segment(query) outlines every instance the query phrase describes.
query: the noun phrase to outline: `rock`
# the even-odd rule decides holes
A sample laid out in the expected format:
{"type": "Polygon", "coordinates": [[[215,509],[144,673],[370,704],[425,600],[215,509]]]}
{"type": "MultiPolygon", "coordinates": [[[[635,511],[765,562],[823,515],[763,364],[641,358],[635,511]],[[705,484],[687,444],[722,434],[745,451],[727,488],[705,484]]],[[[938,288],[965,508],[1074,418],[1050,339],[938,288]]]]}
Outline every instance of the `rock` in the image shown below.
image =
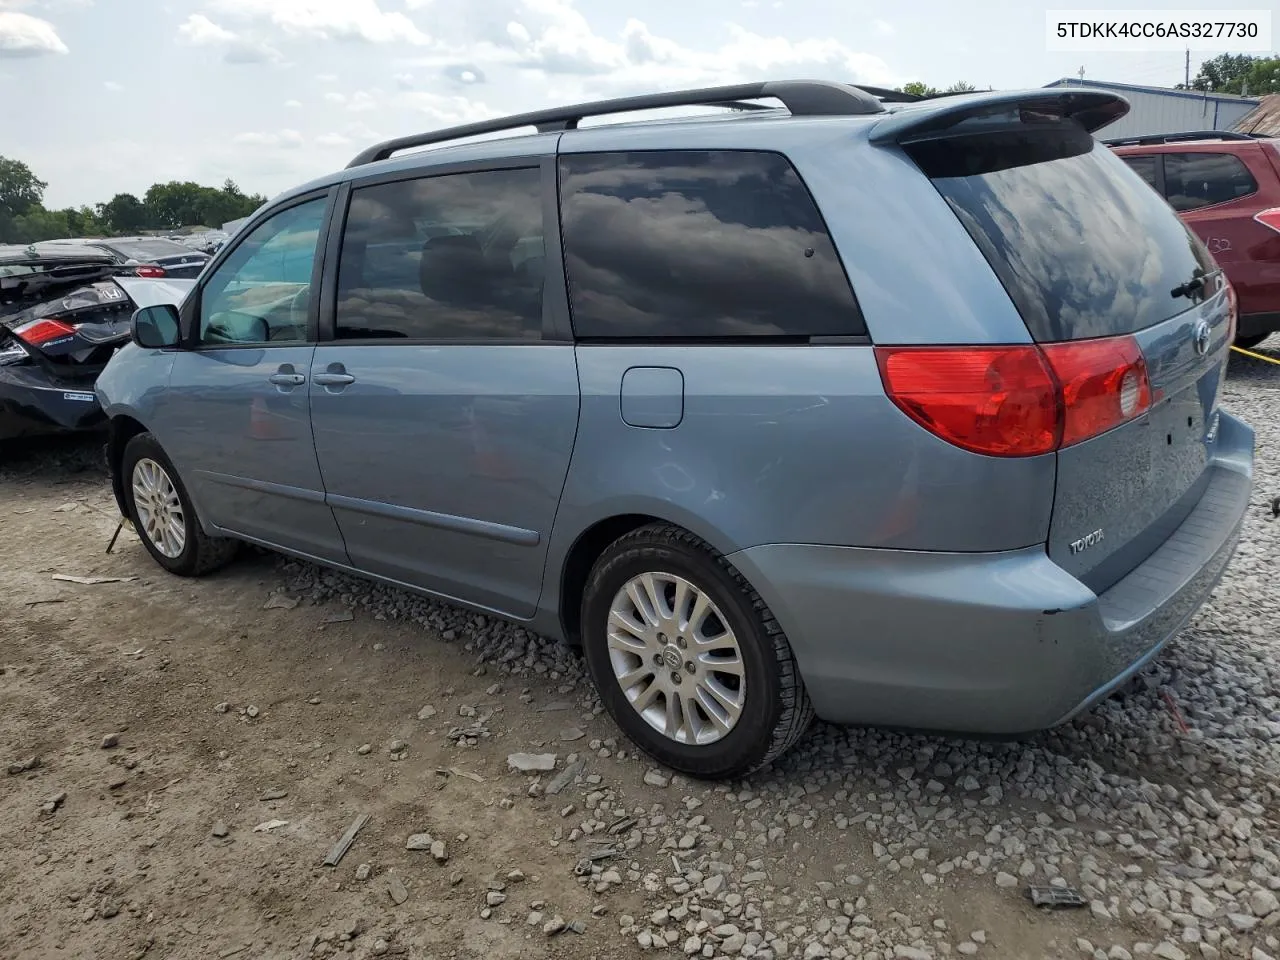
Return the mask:
{"type": "Polygon", "coordinates": [[[395,754],[404,752],[407,748],[408,744],[404,741],[399,739],[393,739],[390,743],[388,749],[390,753],[395,754]]]}
{"type": "Polygon", "coordinates": [[[648,770],[643,777],[643,782],[648,785],[661,788],[669,787],[670,779],[668,776],[657,770],[648,770]]]}
{"type": "Polygon", "coordinates": [[[568,727],[560,731],[559,738],[562,742],[574,742],[583,739],[586,735],[584,731],[577,727],[568,727]]]}
{"type": "Polygon", "coordinates": [[[229,712],[230,706],[228,702],[223,701],[216,704],[214,708],[216,713],[225,714],[229,712]]]}
{"type": "Polygon", "coordinates": [[[406,887],[398,877],[393,875],[388,880],[388,894],[396,905],[401,905],[405,903],[408,898],[408,893],[406,887]]]}
{"type": "Polygon", "coordinates": [[[1259,921],[1256,917],[1242,914],[1230,913],[1227,917],[1230,924],[1237,932],[1248,932],[1258,925],[1259,921]]]}
{"type": "Polygon", "coordinates": [[[268,802],[283,799],[288,796],[288,791],[280,789],[269,789],[260,796],[260,802],[268,802]]]}
{"type": "Polygon", "coordinates": [[[101,749],[113,749],[119,745],[119,735],[114,733],[103,736],[101,744],[101,749]]]}
{"type": "Polygon", "coordinates": [[[566,929],[567,923],[562,917],[555,915],[543,925],[543,933],[548,936],[553,936],[562,932],[566,929]]]}
{"type": "Polygon", "coordinates": [[[1004,871],[997,872],[995,880],[997,886],[1003,888],[1013,888],[1017,886],[1019,882],[1017,877],[1004,871]]]}
{"type": "Polygon", "coordinates": [[[508,756],[507,760],[509,768],[518,773],[549,772],[555,769],[557,757],[555,754],[545,754],[513,753],[508,756]]]}
{"type": "Polygon", "coordinates": [[[436,716],[436,708],[430,705],[424,705],[417,714],[417,718],[424,721],[436,716]]]}
{"type": "Polygon", "coordinates": [[[36,769],[40,766],[42,760],[37,756],[32,756],[23,761],[18,761],[8,765],[7,769],[8,775],[16,775],[36,769]]]}
{"type": "Polygon", "coordinates": [[[966,940],[959,943],[955,949],[962,955],[969,956],[975,955],[978,951],[978,946],[971,941],[966,940]]]}
{"type": "Polygon", "coordinates": [[[702,952],[703,941],[698,935],[692,935],[684,941],[682,949],[687,956],[693,956],[702,952]]]}
{"type": "Polygon", "coordinates": [[[68,794],[64,791],[60,791],[41,804],[41,811],[46,814],[53,814],[65,801],[68,794]]]}
{"type": "Polygon", "coordinates": [[[1132,955],[1130,951],[1119,945],[1113,945],[1107,953],[1108,960],[1132,960],[1132,955]]]}
{"type": "Polygon", "coordinates": [[[428,833],[418,833],[410,836],[406,843],[406,850],[415,851],[429,851],[435,839],[428,833]]]}
{"type": "Polygon", "coordinates": [[[371,753],[372,749],[371,744],[366,743],[359,746],[355,752],[359,755],[367,755],[371,753]]]}
{"type": "Polygon", "coordinates": [[[379,938],[375,940],[371,949],[373,954],[376,956],[381,956],[386,954],[389,950],[389,943],[384,939],[379,938]]]}
{"type": "Polygon", "coordinates": [[[1209,899],[1201,895],[1192,895],[1190,902],[1190,908],[1193,915],[1202,919],[1208,919],[1217,915],[1218,911],[1218,907],[1209,899]]]}
{"type": "Polygon", "coordinates": [[[1152,955],[1160,960],[1187,960],[1187,956],[1184,951],[1168,941],[1162,941],[1153,948],[1152,955]]]}
{"type": "Polygon", "coordinates": [[[221,821],[215,821],[211,828],[211,835],[216,838],[226,838],[229,834],[229,830],[226,824],[221,821]]]}
{"type": "Polygon", "coordinates": [[[289,821],[278,819],[272,819],[258,824],[253,828],[253,832],[269,832],[284,826],[288,825],[289,821]]]}
{"type": "Polygon", "coordinates": [[[252,719],[258,717],[260,713],[259,708],[255,705],[247,705],[245,712],[248,717],[252,719]]]}
{"type": "Polygon", "coordinates": [[[1249,905],[1255,917],[1264,918],[1280,909],[1280,900],[1271,890],[1260,888],[1252,892],[1249,899],[1249,905]]]}
{"type": "Polygon", "coordinates": [[[986,931],[980,930],[970,933],[970,939],[977,944],[985,944],[987,941],[986,931]]]}
{"type": "Polygon", "coordinates": [[[725,877],[719,873],[707,878],[703,883],[703,888],[706,895],[713,897],[720,893],[725,884],[725,877]]]}
{"type": "Polygon", "coordinates": [[[747,942],[747,938],[745,934],[739,932],[731,935],[724,939],[721,945],[721,951],[727,955],[733,956],[741,953],[747,942]]]}
{"type": "Polygon", "coordinates": [[[356,880],[361,882],[366,881],[370,878],[372,869],[370,864],[366,863],[362,863],[357,866],[354,876],[356,880]]]}
{"type": "Polygon", "coordinates": [[[933,953],[922,949],[906,945],[895,945],[893,957],[897,960],[933,960],[933,953]]]}
{"type": "Polygon", "coordinates": [[[569,764],[546,785],[545,793],[549,796],[554,796],[559,794],[581,774],[585,767],[585,761],[580,759],[569,764]]]}
{"type": "Polygon", "coordinates": [[[503,893],[496,891],[491,891],[486,894],[486,904],[491,907],[499,906],[506,902],[507,896],[503,893]]]}
{"type": "Polygon", "coordinates": [[[449,858],[447,851],[446,845],[444,841],[437,840],[430,843],[430,851],[433,858],[438,864],[443,865],[448,862],[449,858]]]}
{"type": "Polygon", "coordinates": [[[291,610],[297,607],[299,603],[299,599],[276,593],[271,595],[265,603],[263,608],[264,610],[279,609],[291,610]]]}

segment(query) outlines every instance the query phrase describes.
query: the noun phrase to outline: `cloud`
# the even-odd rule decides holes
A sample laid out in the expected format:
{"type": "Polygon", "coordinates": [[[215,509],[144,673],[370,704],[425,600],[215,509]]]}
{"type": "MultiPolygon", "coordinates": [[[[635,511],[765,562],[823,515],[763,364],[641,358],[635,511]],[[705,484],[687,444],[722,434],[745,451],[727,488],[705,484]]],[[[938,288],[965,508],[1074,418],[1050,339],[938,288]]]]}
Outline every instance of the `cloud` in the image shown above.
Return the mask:
{"type": "Polygon", "coordinates": [[[877,33],[883,36],[892,36],[896,34],[896,29],[892,24],[885,20],[881,19],[874,19],[873,25],[877,33]]]}
{"type": "Polygon", "coordinates": [[[336,74],[328,73],[320,73],[322,74],[317,74],[315,78],[317,82],[329,84],[337,82],[339,78],[336,74]]]}
{"type": "Polygon", "coordinates": [[[282,104],[287,108],[293,109],[302,108],[302,103],[295,99],[291,99],[286,101],[282,104]]]}
{"type": "Polygon", "coordinates": [[[340,133],[332,132],[317,136],[315,139],[316,144],[322,146],[344,146],[348,145],[352,142],[350,138],[340,133]]]}
{"type": "Polygon", "coordinates": [[[116,81],[108,80],[103,83],[105,89],[111,92],[119,92],[124,89],[123,85],[116,81]]]}
{"type": "Polygon", "coordinates": [[[413,88],[414,84],[414,78],[412,74],[407,72],[395,74],[394,79],[399,89],[404,90],[409,90],[413,88]]]}
{"type": "Polygon", "coordinates": [[[245,132],[237,134],[231,139],[233,143],[247,146],[296,148],[302,146],[304,142],[302,134],[295,130],[285,129],[277,132],[245,132]]]}
{"type": "Polygon", "coordinates": [[[0,58],[12,58],[35,57],[52,54],[68,54],[68,49],[52,24],[45,20],[23,13],[11,11],[0,11],[0,58]]]}
{"type": "Polygon", "coordinates": [[[335,91],[329,91],[324,94],[324,99],[328,102],[352,112],[368,112],[378,108],[381,100],[381,91],[357,91],[351,94],[346,94],[335,91]]]}
{"type": "Polygon", "coordinates": [[[492,118],[500,115],[502,111],[493,110],[485,104],[466,97],[428,92],[414,92],[401,95],[400,103],[426,116],[438,126],[458,125],[492,118]]]}
{"type": "Polygon", "coordinates": [[[427,44],[428,38],[405,13],[382,11],[378,0],[209,0],[209,7],[230,18],[270,27],[291,38],[354,41],[373,43],[394,43],[427,44]]]}
{"type": "Polygon", "coordinates": [[[179,36],[194,46],[222,48],[224,62],[234,64],[274,63],[282,59],[280,52],[264,41],[240,35],[214,22],[202,14],[192,14],[178,28],[179,36]]]}

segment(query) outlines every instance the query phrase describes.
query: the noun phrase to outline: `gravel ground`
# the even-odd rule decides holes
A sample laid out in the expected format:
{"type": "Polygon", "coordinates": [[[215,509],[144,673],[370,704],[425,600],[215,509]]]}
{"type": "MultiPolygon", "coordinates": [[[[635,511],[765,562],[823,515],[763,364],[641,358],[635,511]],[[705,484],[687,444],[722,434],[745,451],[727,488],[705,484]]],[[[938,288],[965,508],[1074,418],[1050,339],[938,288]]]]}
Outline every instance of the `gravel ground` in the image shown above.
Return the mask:
{"type": "MultiPolygon", "coordinates": [[[[594,904],[587,946],[582,956],[676,955],[706,957],[901,960],[948,957],[1248,958],[1280,957],[1280,751],[1280,591],[1272,577],[1280,554],[1280,523],[1269,520],[1268,504],[1280,491],[1280,368],[1236,356],[1224,403],[1258,431],[1257,476],[1243,540],[1221,588],[1159,660],[1120,694],[1072,724],[1019,743],[982,742],[820,725],[777,766],[744,782],[708,786],[671,776],[636,757],[604,716],[575,652],[490,619],[290,560],[255,560],[252,575],[284,602],[271,615],[297,616],[290,603],[352,611],[370,639],[397,628],[443,644],[434,661],[451,686],[420,719],[435,723],[453,757],[484,757],[501,771],[509,754],[555,752],[555,773],[500,773],[510,788],[499,807],[525,811],[529,845],[556,850],[560,868],[594,904]],[[504,722],[482,707],[444,703],[448,693],[470,679],[498,702],[502,690],[522,692],[504,722]],[[1031,909],[1024,893],[1030,884],[1074,888],[1087,901],[1079,908],[1047,913],[1031,909]],[[595,861],[583,857],[606,845],[614,852],[595,861]]],[[[567,918],[531,901],[513,909],[518,881],[507,877],[480,894],[478,919],[533,931],[529,956],[564,940],[567,918]]],[[[290,955],[387,951],[387,941],[348,937],[301,943],[290,955]]],[[[56,461],[56,470],[94,469],[81,450],[56,461]]],[[[0,477],[5,497],[22,486],[22,464],[0,477]]],[[[459,941],[439,956],[477,956],[459,941]]],[[[172,592],[195,599],[202,584],[172,592]]]]}

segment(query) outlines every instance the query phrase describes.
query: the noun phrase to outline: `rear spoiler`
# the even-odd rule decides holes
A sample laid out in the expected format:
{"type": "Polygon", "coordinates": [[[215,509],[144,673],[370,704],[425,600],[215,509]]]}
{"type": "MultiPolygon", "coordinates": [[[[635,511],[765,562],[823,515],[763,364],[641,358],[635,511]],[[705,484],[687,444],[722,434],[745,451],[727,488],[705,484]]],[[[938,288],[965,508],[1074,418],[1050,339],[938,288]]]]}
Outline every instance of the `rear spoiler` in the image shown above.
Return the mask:
{"type": "Polygon", "coordinates": [[[1016,111],[1024,122],[1032,122],[1037,119],[1074,120],[1090,133],[1126,115],[1131,107],[1124,97],[1107,91],[1076,87],[1069,91],[1058,89],[979,93],[927,101],[904,108],[876,123],[869,134],[870,142],[880,144],[902,144],[965,134],[974,124],[963,130],[954,129],[967,121],[979,121],[986,117],[996,121],[1016,111]]]}

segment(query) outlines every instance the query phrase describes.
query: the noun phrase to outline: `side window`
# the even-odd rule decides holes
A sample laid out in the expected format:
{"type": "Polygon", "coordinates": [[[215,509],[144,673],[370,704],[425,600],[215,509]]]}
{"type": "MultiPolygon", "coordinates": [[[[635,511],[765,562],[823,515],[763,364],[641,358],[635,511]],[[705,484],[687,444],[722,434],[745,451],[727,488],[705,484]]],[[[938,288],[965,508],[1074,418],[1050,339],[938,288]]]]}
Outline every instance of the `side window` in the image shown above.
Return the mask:
{"type": "Polygon", "coordinates": [[[1154,189],[1158,189],[1156,172],[1157,160],[1155,156],[1137,156],[1130,155],[1122,157],[1123,161],[1154,189]]]}
{"type": "Polygon", "coordinates": [[[560,161],[563,239],[575,333],[580,337],[661,338],[795,337],[863,334],[866,330],[842,265],[815,202],[787,159],[776,153],[736,151],[646,151],[563,156],[560,161]]]}
{"type": "Polygon", "coordinates": [[[1236,156],[1229,154],[1205,153],[1165,154],[1165,186],[1167,199],[1175,210],[1184,211],[1233,200],[1255,193],[1259,187],[1245,164],[1236,156]]]}
{"type": "Polygon", "coordinates": [[[199,342],[208,345],[295,342],[307,340],[307,319],[313,292],[311,288],[312,269],[327,201],[321,197],[284,210],[255,227],[217,269],[203,288],[200,301],[199,342]]]}
{"type": "Polygon", "coordinates": [[[342,240],[337,279],[336,339],[541,339],[545,264],[540,170],[531,168],[442,175],[353,189],[342,240]]]}

